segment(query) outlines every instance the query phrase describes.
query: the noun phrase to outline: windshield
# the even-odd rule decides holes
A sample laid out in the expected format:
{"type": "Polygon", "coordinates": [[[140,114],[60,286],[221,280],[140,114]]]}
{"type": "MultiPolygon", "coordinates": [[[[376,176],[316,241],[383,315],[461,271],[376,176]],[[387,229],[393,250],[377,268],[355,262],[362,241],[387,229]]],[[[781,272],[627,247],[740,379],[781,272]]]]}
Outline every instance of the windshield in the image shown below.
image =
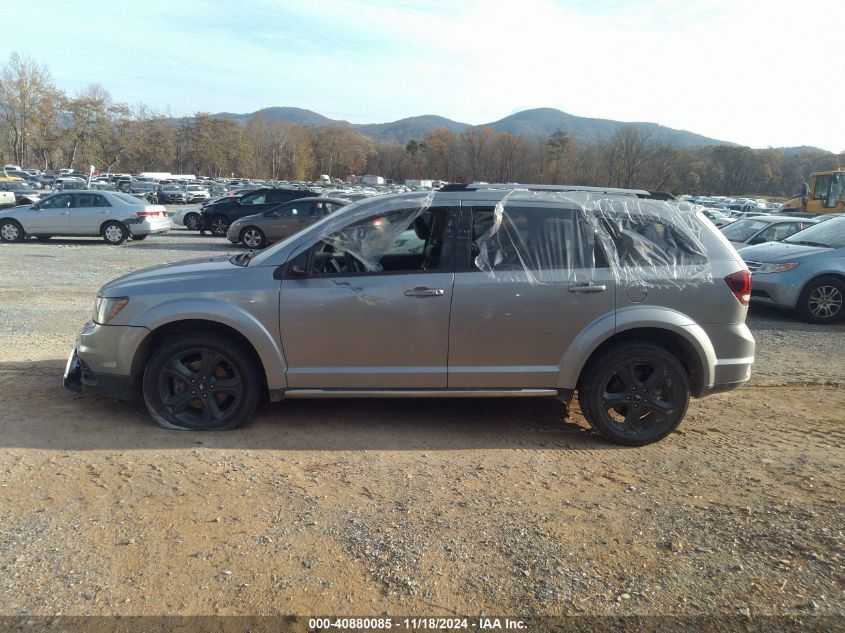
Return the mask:
{"type": "Polygon", "coordinates": [[[845,216],[818,223],[800,231],[785,239],[784,242],[794,244],[801,244],[815,246],[819,246],[836,249],[845,247],[845,216]]]}
{"type": "Polygon", "coordinates": [[[750,219],[743,220],[739,220],[723,228],[722,232],[729,240],[739,242],[744,242],[769,224],[762,221],[750,219]]]}

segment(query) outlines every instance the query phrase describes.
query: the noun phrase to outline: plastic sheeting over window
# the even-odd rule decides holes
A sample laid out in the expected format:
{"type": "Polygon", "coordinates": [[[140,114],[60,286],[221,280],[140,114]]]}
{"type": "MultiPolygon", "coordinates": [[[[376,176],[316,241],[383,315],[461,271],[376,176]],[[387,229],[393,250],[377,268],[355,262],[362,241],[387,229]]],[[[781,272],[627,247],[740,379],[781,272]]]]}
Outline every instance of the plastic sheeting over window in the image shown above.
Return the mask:
{"type": "Polygon", "coordinates": [[[432,203],[434,191],[424,196],[419,195],[394,197],[359,204],[359,207],[343,217],[348,226],[336,231],[327,230],[320,239],[328,245],[353,257],[362,264],[366,272],[378,272],[383,269],[379,261],[384,254],[388,253],[403,233],[407,231],[414,221],[428,210],[432,203]]]}
{"type": "Polygon", "coordinates": [[[521,271],[531,284],[567,281],[585,282],[595,278],[597,268],[607,268],[616,282],[623,285],[672,286],[680,287],[713,281],[707,251],[700,238],[701,225],[692,206],[686,203],[650,200],[633,197],[609,197],[596,193],[531,191],[517,189],[507,193],[491,212],[478,211],[473,219],[473,262],[476,268],[495,278],[505,280],[514,277],[513,271],[521,271]]]}

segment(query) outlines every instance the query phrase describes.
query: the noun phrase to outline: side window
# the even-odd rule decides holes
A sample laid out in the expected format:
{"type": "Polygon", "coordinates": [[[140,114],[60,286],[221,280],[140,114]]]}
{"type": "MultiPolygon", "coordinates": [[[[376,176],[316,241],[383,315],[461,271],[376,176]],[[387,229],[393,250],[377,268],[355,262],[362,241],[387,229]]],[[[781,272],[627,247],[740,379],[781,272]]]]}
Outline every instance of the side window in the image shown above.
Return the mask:
{"type": "Polygon", "coordinates": [[[823,206],[826,208],[835,208],[841,199],[845,200],[845,176],[838,174],[836,178],[832,178],[828,196],[823,206]]]}
{"type": "Polygon", "coordinates": [[[279,217],[290,218],[297,219],[307,217],[311,212],[312,203],[302,200],[283,206],[279,211],[279,217]]]}
{"type": "MultiPolygon", "coordinates": [[[[706,251],[669,222],[658,216],[639,215],[635,216],[621,216],[607,215],[601,218],[601,223],[609,235],[616,250],[616,257],[620,266],[625,267],[679,265],[699,266],[704,265],[709,261],[706,251]]],[[[729,239],[741,239],[738,237],[731,237],[729,239]]]]}
{"type": "Polygon", "coordinates": [[[46,199],[39,204],[40,208],[46,209],[57,208],[67,208],[71,206],[73,194],[57,194],[46,199]]]}
{"type": "Polygon", "coordinates": [[[266,193],[262,193],[260,194],[248,196],[242,199],[241,202],[242,205],[255,205],[264,204],[266,199],[266,193]]]}
{"type": "Polygon", "coordinates": [[[99,201],[101,196],[91,193],[80,193],[75,195],[75,199],[73,205],[74,208],[88,208],[100,206],[99,201]]]}
{"type": "Polygon", "coordinates": [[[606,265],[606,261],[592,236],[592,230],[585,226],[577,210],[569,208],[506,207],[498,219],[492,207],[475,207],[472,213],[471,265],[473,269],[487,271],[550,270],[566,270],[606,265]]]}
{"type": "Polygon", "coordinates": [[[323,275],[354,274],[372,274],[386,272],[404,272],[435,271],[441,267],[448,208],[430,208],[420,214],[418,209],[392,211],[384,215],[371,217],[347,227],[325,238],[313,248],[311,273],[323,275]]]}
{"type": "Polygon", "coordinates": [[[831,186],[832,176],[828,175],[824,175],[822,176],[817,176],[815,180],[815,188],[813,194],[813,200],[822,200],[826,201],[828,198],[831,186]]]}
{"type": "Polygon", "coordinates": [[[286,203],[292,199],[292,195],[288,192],[278,191],[271,191],[266,194],[267,202],[270,203],[286,203]]]}

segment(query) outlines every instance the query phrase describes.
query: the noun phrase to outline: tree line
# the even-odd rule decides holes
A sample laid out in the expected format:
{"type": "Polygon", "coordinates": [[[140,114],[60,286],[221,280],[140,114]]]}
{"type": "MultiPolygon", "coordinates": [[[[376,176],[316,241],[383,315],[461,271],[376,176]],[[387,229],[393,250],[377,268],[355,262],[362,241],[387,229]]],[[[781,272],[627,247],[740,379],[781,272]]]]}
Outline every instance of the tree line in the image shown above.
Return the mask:
{"type": "Polygon", "coordinates": [[[610,139],[586,145],[560,130],[544,138],[528,138],[487,128],[471,128],[459,133],[443,128],[406,143],[376,142],[342,123],[317,128],[272,120],[260,114],[243,123],[201,112],[179,119],[164,116],[141,104],[132,107],[114,101],[105,88],[94,83],[73,97],[56,88],[47,66],[13,52],[0,71],[0,160],[30,168],[50,169],[73,168],[86,171],[89,164],[104,172],[166,171],[220,177],[244,177],[285,180],[313,180],[323,173],[344,179],[350,175],[377,174],[401,183],[408,178],[432,178],[455,182],[507,182],[585,185],[649,189],[679,193],[736,195],[753,194],[774,197],[793,196],[811,172],[835,168],[845,163],[845,155],[810,149],[798,152],[720,145],[689,149],[658,142],[635,125],[622,125],[610,139]]]}

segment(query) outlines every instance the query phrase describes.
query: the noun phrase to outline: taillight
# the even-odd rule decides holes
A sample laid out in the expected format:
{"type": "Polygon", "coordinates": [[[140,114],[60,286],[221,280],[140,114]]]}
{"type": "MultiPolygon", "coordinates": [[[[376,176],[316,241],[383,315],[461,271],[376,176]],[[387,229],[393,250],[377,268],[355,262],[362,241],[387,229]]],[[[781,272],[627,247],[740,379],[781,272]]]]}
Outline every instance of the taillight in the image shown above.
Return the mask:
{"type": "Polygon", "coordinates": [[[159,217],[164,216],[167,212],[157,211],[140,211],[135,214],[141,217],[159,217]]]}
{"type": "Polygon", "coordinates": [[[751,275],[747,270],[743,270],[730,274],[723,279],[742,306],[749,306],[751,291],[751,275]]]}

